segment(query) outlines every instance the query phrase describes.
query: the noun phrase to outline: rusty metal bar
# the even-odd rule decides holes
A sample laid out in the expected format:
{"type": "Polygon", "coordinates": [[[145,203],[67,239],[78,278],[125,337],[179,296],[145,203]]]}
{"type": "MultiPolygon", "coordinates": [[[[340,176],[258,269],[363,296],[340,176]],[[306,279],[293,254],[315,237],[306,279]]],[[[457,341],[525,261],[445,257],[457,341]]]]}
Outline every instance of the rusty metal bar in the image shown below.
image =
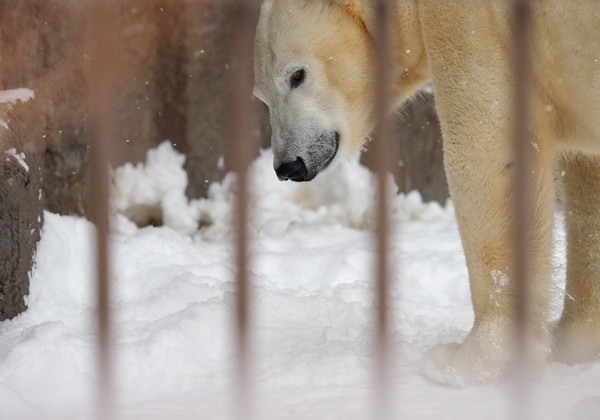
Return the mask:
{"type": "Polygon", "coordinates": [[[88,95],[87,100],[90,141],[90,183],[95,190],[90,195],[90,216],[96,227],[96,277],[97,293],[96,324],[98,337],[97,342],[97,417],[102,420],[113,418],[115,413],[113,387],[110,294],[109,208],[109,158],[115,133],[114,124],[111,114],[112,94],[111,90],[115,76],[113,68],[111,36],[115,33],[114,24],[109,15],[110,1],[104,0],[96,0],[91,5],[88,16],[86,38],[85,72],[88,95]]]}
{"type": "Polygon", "coordinates": [[[375,301],[376,315],[375,359],[375,404],[374,417],[379,420],[389,418],[390,414],[389,337],[389,289],[391,274],[389,257],[390,229],[390,200],[387,180],[391,171],[391,166],[389,148],[392,130],[392,121],[390,113],[390,107],[391,99],[389,94],[391,82],[391,74],[390,69],[392,65],[390,58],[392,45],[391,38],[391,26],[390,17],[393,11],[388,0],[373,0],[376,32],[374,36],[375,42],[375,57],[374,64],[375,88],[374,109],[377,122],[374,137],[373,145],[376,164],[377,189],[376,194],[376,260],[375,269],[376,297],[375,301]]]}
{"type": "Polygon", "coordinates": [[[529,325],[529,300],[528,281],[530,277],[530,263],[527,257],[531,235],[531,172],[531,142],[529,129],[530,119],[532,19],[531,0],[513,0],[512,11],[514,37],[513,41],[514,55],[513,59],[514,85],[514,134],[515,184],[513,234],[513,279],[515,286],[515,309],[516,335],[514,369],[513,376],[515,380],[513,419],[529,418],[530,393],[527,386],[531,345],[528,338],[532,332],[529,325]]]}
{"type": "Polygon", "coordinates": [[[236,200],[234,216],[235,237],[236,285],[235,320],[237,347],[237,357],[236,396],[234,418],[238,420],[252,418],[250,373],[250,345],[249,328],[251,301],[249,267],[248,237],[249,167],[252,158],[253,146],[257,146],[253,132],[255,117],[254,109],[251,102],[253,85],[252,62],[253,43],[258,15],[258,2],[254,0],[236,0],[232,28],[234,28],[231,49],[230,77],[231,85],[229,95],[229,114],[234,121],[229,125],[226,139],[231,158],[231,168],[236,175],[236,200]]]}

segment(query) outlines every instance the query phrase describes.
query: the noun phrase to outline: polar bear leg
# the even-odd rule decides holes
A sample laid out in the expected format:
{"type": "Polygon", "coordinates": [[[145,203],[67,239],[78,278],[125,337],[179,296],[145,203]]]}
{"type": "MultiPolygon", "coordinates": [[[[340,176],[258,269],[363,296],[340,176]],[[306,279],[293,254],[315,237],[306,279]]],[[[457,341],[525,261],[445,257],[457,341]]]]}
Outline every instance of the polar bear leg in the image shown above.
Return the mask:
{"type": "MultiPolygon", "coordinates": [[[[467,261],[475,321],[471,332],[461,345],[440,346],[433,351],[431,360],[440,375],[428,373],[434,378],[451,384],[464,385],[475,382],[487,382],[500,379],[505,373],[514,351],[515,321],[515,286],[512,276],[513,244],[514,168],[509,138],[500,131],[480,131],[465,123],[459,125],[455,137],[451,131],[445,140],[445,152],[446,168],[467,261]],[[462,127],[466,131],[461,135],[462,127]]],[[[540,373],[550,352],[550,335],[547,325],[547,313],[551,272],[551,252],[554,196],[551,148],[540,144],[533,154],[532,171],[533,183],[530,197],[532,209],[531,234],[527,256],[530,266],[527,289],[529,298],[528,313],[529,317],[528,336],[531,340],[531,369],[540,373]]]]}
{"type": "Polygon", "coordinates": [[[565,156],[561,161],[561,170],[563,182],[565,203],[565,214],[568,246],[567,281],[564,310],[555,332],[555,342],[554,351],[556,359],[568,363],[575,363],[593,360],[600,355],[600,157],[578,155],[565,156]]]}

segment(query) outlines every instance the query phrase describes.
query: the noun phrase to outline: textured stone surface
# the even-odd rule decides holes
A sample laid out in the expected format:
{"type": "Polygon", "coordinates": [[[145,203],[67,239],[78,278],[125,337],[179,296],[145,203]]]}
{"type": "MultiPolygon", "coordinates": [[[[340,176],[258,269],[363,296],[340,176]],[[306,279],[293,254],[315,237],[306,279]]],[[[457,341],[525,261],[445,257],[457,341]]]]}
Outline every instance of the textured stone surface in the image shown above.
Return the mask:
{"type": "Polygon", "coordinates": [[[40,180],[39,167],[42,156],[29,153],[24,153],[25,159],[31,167],[31,171],[26,171],[16,160],[10,157],[1,163],[2,173],[0,181],[0,320],[9,319],[17,315],[26,308],[24,298],[28,294],[29,286],[29,273],[32,267],[36,246],[39,239],[42,220],[42,206],[39,197],[40,180]]]}
{"type": "MultiPolygon", "coordinates": [[[[190,179],[187,191],[189,197],[204,196],[211,181],[220,180],[227,170],[230,151],[226,149],[224,136],[229,125],[236,123],[237,117],[228,112],[229,93],[231,86],[230,71],[235,57],[230,57],[230,42],[234,29],[232,23],[232,9],[234,2],[230,0],[205,0],[201,2],[193,0],[185,0],[181,2],[180,16],[176,31],[171,31],[171,50],[179,50],[179,73],[174,74],[180,81],[179,89],[180,101],[174,100],[179,106],[183,106],[181,121],[185,128],[175,146],[186,155],[185,167],[190,179]]],[[[265,146],[269,144],[269,133],[268,112],[256,101],[256,111],[260,118],[249,137],[249,141],[265,146]]]]}
{"type": "Polygon", "coordinates": [[[434,97],[429,94],[424,94],[406,107],[397,120],[396,127],[400,145],[400,152],[399,167],[404,174],[401,178],[400,187],[403,192],[417,190],[421,192],[424,201],[437,201],[444,204],[449,195],[443,164],[443,146],[440,125],[434,105],[434,97]]]}
{"type": "Polygon", "coordinates": [[[35,91],[35,98],[24,103],[0,104],[0,117],[8,127],[0,127],[0,161],[2,174],[0,180],[0,320],[14,317],[26,308],[24,297],[28,293],[29,277],[42,224],[44,206],[54,211],[83,213],[82,197],[84,188],[69,188],[85,167],[87,148],[82,144],[81,135],[85,114],[82,102],[84,97],[82,73],[77,71],[81,56],[79,47],[83,22],[80,8],[77,1],[39,0],[2,0],[0,6],[0,90],[25,87],[35,91]],[[80,146],[78,153],[73,153],[72,141],[80,146]]]}
{"type": "MultiPolygon", "coordinates": [[[[424,201],[435,201],[444,204],[449,195],[443,164],[443,151],[442,136],[432,94],[424,94],[417,97],[405,106],[401,112],[395,115],[393,138],[388,151],[393,157],[393,171],[396,182],[401,192],[408,192],[414,190],[420,191],[424,201]]],[[[362,162],[371,169],[376,165],[372,153],[368,151],[362,155],[362,162]]]]}
{"type": "Polygon", "coordinates": [[[49,211],[84,214],[84,201],[87,149],[82,134],[85,121],[85,88],[81,64],[83,60],[82,48],[84,23],[81,2],[54,0],[3,0],[0,4],[0,49],[3,53],[0,62],[0,89],[27,87],[35,92],[34,106],[15,107],[12,114],[13,124],[18,133],[23,119],[32,119],[27,124],[30,131],[35,127],[36,135],[12,136],[6,147],[13,147],[15,143],[35,145],[36,149],[45,156],[41,171],[43,178],[43,198],[49,211]],[[34,119],[26,115],[35,110],[34,119]]]}
{"type": "Polygon", "coordinates": [[[192,197],[199,197],[204,195],[210,182],[221,178],[224,174],[224,165],[218,165],[220,156],[224,158],[225,150],[224,138],[226,123],[231,121],[232,116],[227,114],[227,100],[230,83],[228,79],[230,67],[227,44],[231,32],[230,5],[231,1],[211,0],[203,2],[186,1],[182,25],[186,30],[184,36],[184,44],[186,52],[182,67],[187,78],[183,94],[186,106],[186,141],[176,146],[187,155],[185,167],[192,182],[188,185],[187,194],[192,197]]]}
{"type": "Polygon", "coordinates": [[[40,146],[41,130],[36,121],[39,111],[34,101],[9,105],[0,103],[0,118],[4,123],[0,128],[0,303],[0,320],[9,319],[17,315],[26,308],[24,298],[27,294],[29,287],[29,273],[32,267],[37,242],[39,241],[43,215],[43,204],[41,199],[41,169],[43,165],[43,153],[40,146]]]}

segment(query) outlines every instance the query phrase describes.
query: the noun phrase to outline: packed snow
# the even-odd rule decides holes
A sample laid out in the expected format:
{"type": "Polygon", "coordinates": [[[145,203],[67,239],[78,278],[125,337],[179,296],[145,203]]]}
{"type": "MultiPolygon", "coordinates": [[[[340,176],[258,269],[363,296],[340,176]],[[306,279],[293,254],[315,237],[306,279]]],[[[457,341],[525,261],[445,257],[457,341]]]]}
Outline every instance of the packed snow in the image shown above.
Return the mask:
{"type": "Polygon", "coordinates": [[[25,158],[25,153],[21,152],[17,152],[16,148],[11,148],[3,152],[7,155],[6,160],[6,161],[10,161],[11,158],[15,160],[26,172],[29,172],[29,165],[26,163],[25,158]]]}
{"type": "Polygon", "coordinates": [[[0,90],[0,104],[4,104],[13,105],[19,102],[26,102],[31,99],[35,98],[35,93],[33,90],[26,88],[15,88],[17,89],[0,90]]]}
{"type": "MultiPolygon", "coordinates": [[[[264,150],[252,166],[252,317],[252,405],[256,419],[368,419],[373,411],[373,237],[373,176],[355,161],[337,164],[308,184],[278,183],[272,169],[270,152],[264,150]]],[[[112,249],[114,258],[112,306],[114,325],[115,393],[118,419],[231,419],[235,360],[233,325],[234,300],[232,235],[233,175],[211,186],[208,199],[188,201],[183,194],[187,180],[182,167],[184,159],[166,142],[149,153],[146,165],[127,165],[114,171],[112,249]],[[150,210],[163,219],[164,226],[139,228],[123,215],[150,210]]],[[[394,283],[391,362],[393,419],[506,419],[514,412],[509,385],[490,385],[453,389],[434,383],[422,374],[426,354],[434,345],[462,340],[473,322],[465,263],[451,205],[424,204],[417,193],[394,195],[391,256],[396,272],[394,283]]],[[[95,393],[95,363],[93,227],[86,219],[47,214],[31,280],[27,311],[13,320],[0,323],[0,418],[5,419],[94,419],[95,393]]],[[[595,419],[600,408],[600,363],[571,366],[551,363],[542,379],[533,386],[528,419],[595,419]]],[[[557,232],[554,287],[554,317],[560,312],[564,285],[564,237],[557,232]]]]}
{"type": "MultiPolygon", "coordinates": [[[[35,97],[35,93],[33,90],[26,88],[15,88],[17,89],[0,90],[0,106],[3,106],[5,108],[10,109],[18,102],[26,102],[35,97]]],[[[0,118],[0,127],[1,127],[7,130],[11,130],[6,120],[0,118]]]]}

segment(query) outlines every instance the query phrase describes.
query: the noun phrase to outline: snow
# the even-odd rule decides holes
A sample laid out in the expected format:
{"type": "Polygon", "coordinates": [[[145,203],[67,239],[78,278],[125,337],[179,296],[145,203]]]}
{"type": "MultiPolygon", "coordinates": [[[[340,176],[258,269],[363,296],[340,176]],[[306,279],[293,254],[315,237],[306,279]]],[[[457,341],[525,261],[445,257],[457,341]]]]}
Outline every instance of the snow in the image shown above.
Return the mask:
{"type": "Polygon", "coordinates": [[[26,102],[31,99],[35,98],[35,94],[33,90],[26,88],[15,88],[17,89],[0,90],[0,104],[4,104],[13,105],[18,102],[26,102]]]}
{"type": "Polygon", "coordinates": [[[164,219],[165,224],[183,232],[191,234],[197,230],[197,217],[192,205],[188,205],[185,190],[187,183],[187,176],[183,168],[185,157],[175,152],[170,143],[164,142],[155,150],[149,150],[146,164],[133,165],[128,163],[113,172],[113,207],[118,211],[127,213],[133,205],[133,213],[136,207],[146,209],[157,208],[164,219]]]}
{"type": "MultiPolygon", "coordinates": [[[[252,402],[256,419],[368,419],[373,410],[373,245],[373,176],[355,161],[335,165],[308,184],[279,183],[273,173],[270,152],[266,151],[253,163],[252,274],[252,402]]],[[[187,180],[182,168],[183,160],[167,142],[149,153],[146,165],[123,167],[114,171],[114,209],[123,213],[139,204],[160,209],[165,217],[165,226],[139,228],[121,214],[114,214],[111,241],[113,255],[112,296],[117,411],[120,419],[233,419],[235,349],[233,336],[234,274],[231,220],[233,175],[211,186],[209,198],[189,202],[182,196],[187,180]]],[[[427,352],[437,344],[461,341],[473,322],[465,263],[451,205],[423,204],[418,193],[394,197],[391,258],[397,271],[392,293],[392,397],[393,419],[505,419],[515,412],[508,385],[490,385],[453,389],[431,382],[422,372],[427,352]]],[[[92,419],[95,394],[95,347],[92,225],[84,219],[46,213],[26,312],[12,320],[0,323],[0,405],[3,419],[92,419]]],[[[529,419],[596,418],[600,404],[600,363],[571,366],[552,363],[533,389],[529,419]]],[[[557,232],[554,317],[560,312],[564,283],[564,238],[557,232]]],[[[495,273],[503,284],[503,273],[495,273]]]]}
{"type": "MultiPolygon", "coordinates": [[[[3,105],[6,109],[11,109],[13,105],[19,102],[26,102],[35,97],[35,94],[33,90],[26,88],[15,88],[17,89],[0,90],[0,105],[3,105]]],[[[7,130],[11,130],[6,120],[0,118],[0,127],[1,127],[7,130]]]]}
{"type": "Polygon", "coordinates": [[[29,172],[29,167],[25,160],[25,154],[22,152],[18,153],[15,148],[11,148],[7,150],[6,149],[4,153],[8,155],[6,159],[8,161],[10,156],[11,157],[17,161],[25,170],[25,171],[29,172]]]}

